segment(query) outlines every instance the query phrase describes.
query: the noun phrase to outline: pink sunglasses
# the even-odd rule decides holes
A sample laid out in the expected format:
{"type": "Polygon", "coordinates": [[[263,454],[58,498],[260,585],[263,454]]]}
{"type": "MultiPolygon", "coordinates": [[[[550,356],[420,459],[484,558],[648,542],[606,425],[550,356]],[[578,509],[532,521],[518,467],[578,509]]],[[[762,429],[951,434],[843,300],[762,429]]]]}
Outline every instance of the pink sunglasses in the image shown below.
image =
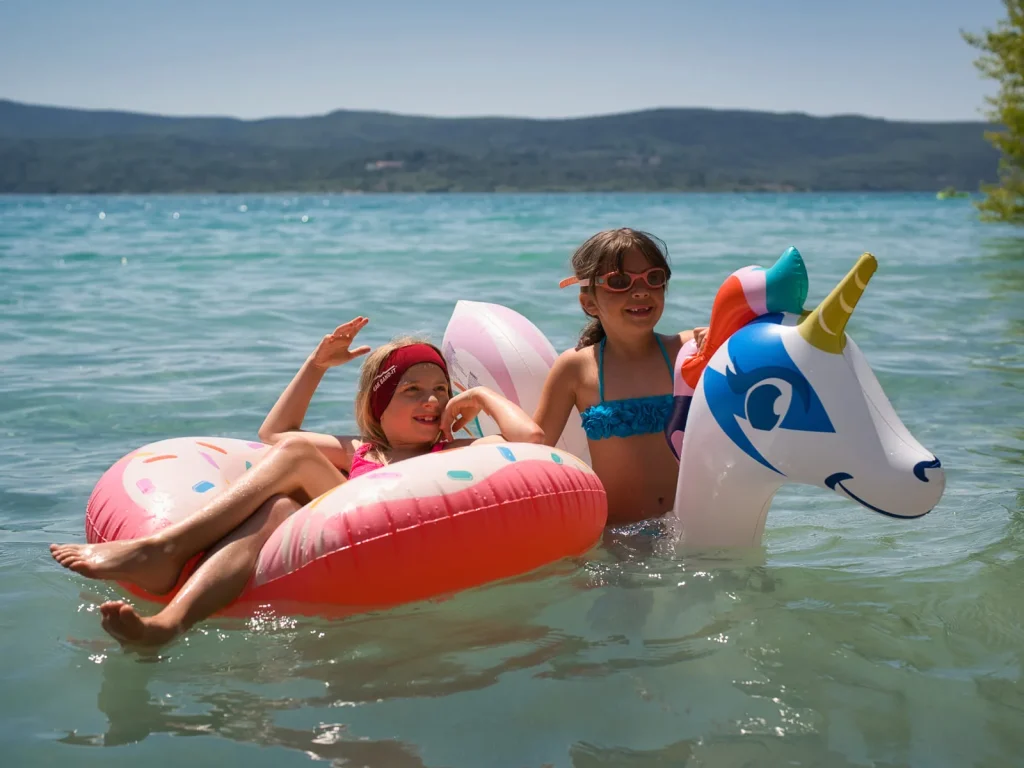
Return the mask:
{"type": "MultiPolygon", "coordinates": [[[[620,271],[613,271],[596,278],[595,284],[611,292],[625,292],[631,289],[638,279],[642,279],[651,290],[665,287],[667,283],[667,273],[664,268],[653,267],[639,273],[620,271]]],[[[563,288],[586,281],[586,280],[574,276],[561,280],[558,288],[563,288]]]]}

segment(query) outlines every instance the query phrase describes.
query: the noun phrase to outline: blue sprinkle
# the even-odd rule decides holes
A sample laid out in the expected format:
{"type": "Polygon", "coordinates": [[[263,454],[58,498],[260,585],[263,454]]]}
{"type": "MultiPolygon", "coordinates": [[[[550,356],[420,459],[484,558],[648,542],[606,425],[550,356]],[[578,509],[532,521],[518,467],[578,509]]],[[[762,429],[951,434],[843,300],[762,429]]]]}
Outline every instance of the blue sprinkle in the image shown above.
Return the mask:
{"type": "Polygon", "coordinates": [[[252,466],[251,462],[247,461],[245,463],[245,469],[248,470],[252,467],[252,466]]]}
{"type": "Polygon", "coordinates": [[[551,457],[553,461],[557,464],[561,464],[564,462],[563,461],[559,455],[555,453],[551,453],[551,457]]]}
{"type": "Polygon", "coordinates": [[[515,462],[516,458],[513,452],[509,448],[502,446],[497,448],[504,458],[511,462],[515,462]]]}
{"type": "Polygon", "coordinates": [[[193,486],[193,490],[198,493],[204,493],[209,490],[215,487],[214,484],[208,481],[201,481],[193,486]]]}
{"type": "Polygon", "coordinates": [[[447,472],[448,478],[455,480],[472,480],[473,476],[471,472],[462,470],[451,470],[447,472]]]}

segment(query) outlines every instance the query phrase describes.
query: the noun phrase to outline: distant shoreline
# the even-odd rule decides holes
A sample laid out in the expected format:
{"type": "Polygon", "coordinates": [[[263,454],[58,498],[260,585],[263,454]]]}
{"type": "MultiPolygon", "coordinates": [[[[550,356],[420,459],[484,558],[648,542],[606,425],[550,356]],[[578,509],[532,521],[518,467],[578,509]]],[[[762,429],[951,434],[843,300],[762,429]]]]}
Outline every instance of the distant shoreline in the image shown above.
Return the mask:
{"type": "Polygon", "coordinates": [[[0,193],[136,194],[403,193],[427,194],[480,193],[698,193],[935,192],[950,187],[968,191],[997,180],[999,154],[983,137],[988,124],[903,122],[852,116],[830,117],[734,110],[666,109],[559,120],[503,118],[431,118],[343,110],[316,117],[246,121],[228,118],[185,118],[32,106],[0,100],[0,193]]]}

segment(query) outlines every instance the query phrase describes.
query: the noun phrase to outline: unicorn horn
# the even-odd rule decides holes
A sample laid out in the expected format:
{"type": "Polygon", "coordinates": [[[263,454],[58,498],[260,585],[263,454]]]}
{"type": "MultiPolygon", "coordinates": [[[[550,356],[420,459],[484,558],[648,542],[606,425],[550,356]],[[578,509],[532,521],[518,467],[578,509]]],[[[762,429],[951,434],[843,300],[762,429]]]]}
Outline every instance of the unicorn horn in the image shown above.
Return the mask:
{"type": "Polygon", "coordinates": [[[798,324],[800,333],[811,345],[821,350],[840,355],[845,347],[845,327],[869,280],[877,268],[877,261],[871,253],[863,253],[855,265],[824,300],[798,324]]]}

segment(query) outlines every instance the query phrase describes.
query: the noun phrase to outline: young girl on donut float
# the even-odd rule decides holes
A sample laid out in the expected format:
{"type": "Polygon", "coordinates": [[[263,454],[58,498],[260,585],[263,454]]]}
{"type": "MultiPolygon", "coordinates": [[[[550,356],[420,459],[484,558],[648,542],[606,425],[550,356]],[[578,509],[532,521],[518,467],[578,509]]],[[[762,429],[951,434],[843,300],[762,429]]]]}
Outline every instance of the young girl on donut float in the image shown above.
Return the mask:
{"type": "Polygon", "coordinates": [[[347,481],[374,469],[421,455],[482,442],[543,442],[543,433],[524,411],[491,390],[476,387],[452,397],[447,365],[435,346],[412,339],[401,339],[380,347],[364,361],[356,402],[356,418],[361,436],[336,436],[302,431],[301,425],[313,395],[326,370],[368,353],[370,347],[350,347],[356,335],[369,321],[360,316],[324,337],[277,401],[258,432],[262,441],[273,446],[266,456],[232,486],[190,517],[145,538],[88,545],[51,545],[51,554],[61,565],[87,577],[130,582],[155,595],[167,594],[176,587],[188,562],[201,551],[206,553],[173,599],[154,617],[140,617],[132,606],[121,600],[101,604],[102,627],[119,641],[135,645],[161,645],[228,604],[245,589],[263,544],[280,524],[303,505],[347,481]],[[502,435],[479,439],[451,439],[451,434],[482,411],[497,422],[502,435]]]}

